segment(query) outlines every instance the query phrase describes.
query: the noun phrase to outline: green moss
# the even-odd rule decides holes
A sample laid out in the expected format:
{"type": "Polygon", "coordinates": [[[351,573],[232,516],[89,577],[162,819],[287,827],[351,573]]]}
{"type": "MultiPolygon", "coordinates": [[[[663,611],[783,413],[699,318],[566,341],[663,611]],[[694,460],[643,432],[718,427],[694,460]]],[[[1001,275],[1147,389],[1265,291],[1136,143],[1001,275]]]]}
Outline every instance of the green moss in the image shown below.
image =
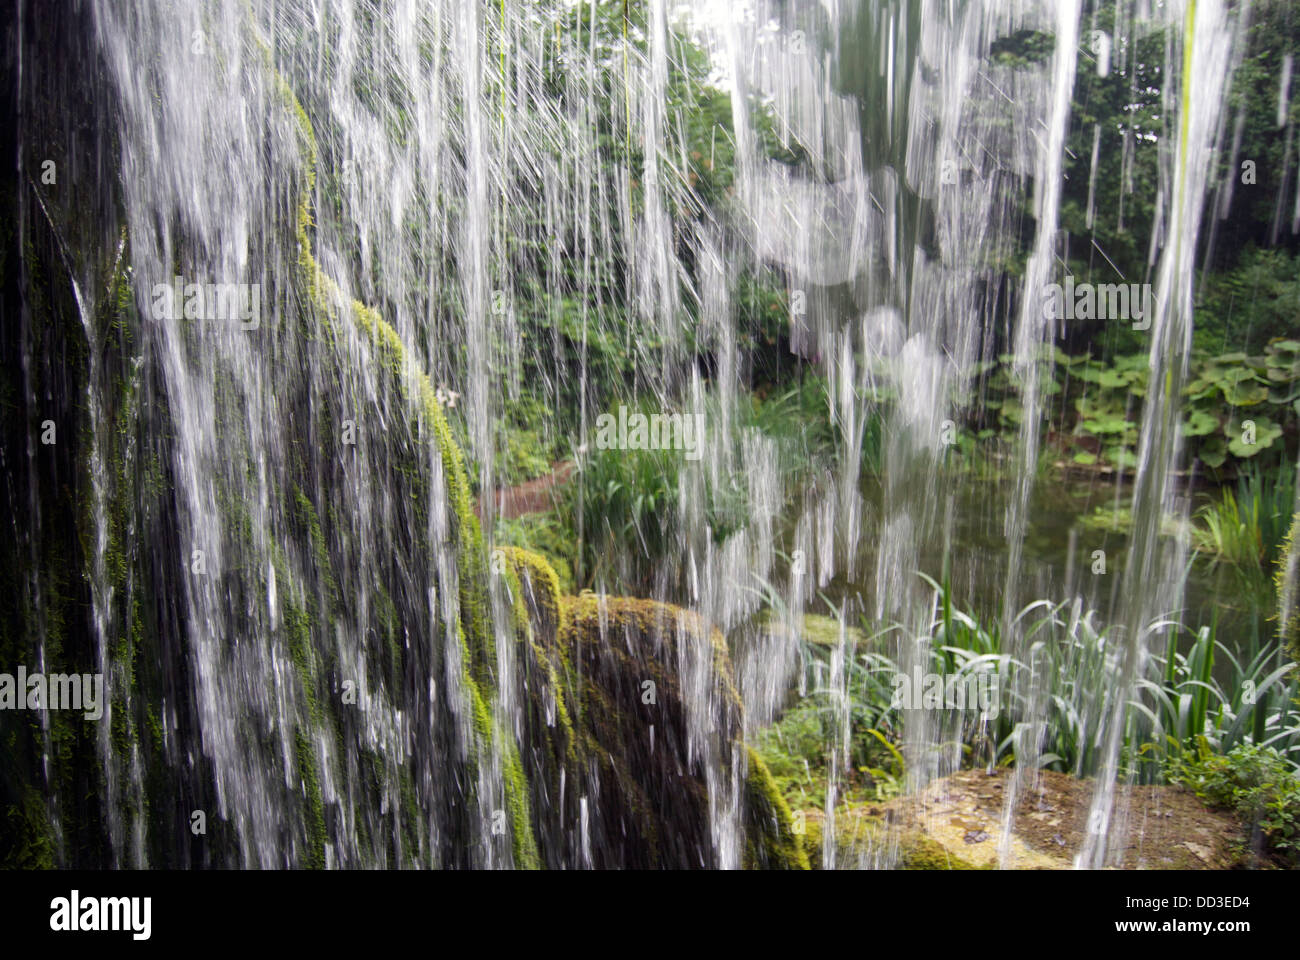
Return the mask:
{"type": "Polygon", "coordinates": [[[305,819],[309,847],[306,865],[311,869],[323,869],[325,865],[325,852],[326,836],[322,797],[317,769],[310,743],[300,729],[295,732],[295,755],[305,807],[305,819]]]}
{"type": "Polygon", "coordinates": [[[587,642],[599,635],[599,626],[603,614],[607,630],[627,629],[641,636],[660,636],[668,627],[681,636],[709,643],[713,650],[715,672],[729,706],[739,708],[740,700],[734,685],[730,659],[725,640],[720,631],[708,628],[703,619],[694,612],[669,604],[647,599],[606,597],[602,612],[600,598],[592,592],[585,592],[577,597],[561,597],[560,635],[561,647],[571,651],[576,643],[587,642]]]}
{"type": "Polygon", "coordinates": [[[163,729],[157,714],[151,705],[146,705],[145,711],[146,721],[150,737],[150,742],[153,748],[157,762],[161,763],[165,747],[165,741],[163,729]]]}
{"type": "Polygon", "coordinates": [[[561,594],[558,575],[547,559],[539,553],[511,546],[498,547],[506,561],[517,574],[528,579],[543,613],[551,618],[552,622],[558,623],[559,610],[561,594]]]}
{"type": "MultiPolygon", "coordinates": [[[[883,850],[895,845],[898,853],[897,868],[904,870],[966,870],[983,869],[960,857],[956,856],[934,839],[912,829],[904,831],[894,841],[890,835],[892,828],[878,812],[869,805],[848,803],[838,808],[836,814],[836,844],[841,857],[851,860],[864,850],[883,850]]],[[[802,840],[809,861],[814,869],[820,869],[823,861],[824,831],[824,812],[819,809],[801,811],[806,830],[802,840]]]]}
{"type": "MultiPolygon", "coordinates": [[[[735,742],[743,726],[740,701],[734,687],[726,645],[721,633],[693,612],[652,600],[584,596],[560,598],[559,646],[570,659],[575,680],[571,700],[575,726],[601,782],[602,804],[620,809],[624,832],[602,851],[603,865],[645,868],[684,868],[701,866],[700,855],[711,848],[711,813],[703,769],[686,755],[691,722],[684,704],[677,667],[682,644],[713,657],[713,726],[725,764],[744,763],[743,745],[735,742]],[[655,698],[646,700],[647,681],[654,683],[655,698]]],[[[771,831],[753,848],[783,864],[798,863],[797,855],[781,845],[783,823],[787,840],[793,835],[788,813],[783,817],[762,788],[761,767],[756,767],[759,803],[750,806],[771,815],[771,831]]]]}
{"type": "Polygon", "coordinates": [[[4,812],[6,834],[14,839],[14,845],[9,849],[0,851],[0,865],[5,869],[51,870],[55,868],[54,855],[55,849],[54,832],[42,795],[34,788],[28,787],[25,792],[21,803],[10,805],[4,812]]]}
{"type": "MultiPolygon", "coordinates": [[[[339,602],[337,583],[333,575],[328,543],[321,526],[317,512],[311,502],[296,485],[293,491],[297,520],[307,528],[312,548],[315,568],[323,578],[326,593],[331,609],[339,602]]],[[[322,615],[328,611],[321,611],[322,615]]]]}
{"type": "MultiPolygon", "coordinates": [[[[841,639],[841,626],[839,621],[832,617],[814,614],[803,614],[801,628],[802,639],[810,644],[826,647],[837,647],[841,639]]],[[[861,648],[867,644],[868,639],[864,631],[857,627],[846,626],[843,631],[846,641],[861,648]]],[[[768,629],[772,631],[784,631],[784,624],[769,620],[768,629]]]]}
{"type": "Polygon", "coordinates": [[[318,726],[323,723],[324,718],[316,692],[317,674],[315,668],[311,635],[312,619],[306,611],[290,600],[285,602],[282,624],[285,642],[296,672],[299,688],[306,702],[308,716],[313,724],[318,726]]]}
{"type": "MultiPolygon", "coordinates": [[[[529,778],[581,777],[582,760],[594,757],[603,783],[619,792],[651,847],[657,843],[657,819],[661,817],[620,749],[596,750],[596,743],[614,744],[620,720],[613,693],[584,677],[579,686],[571,662],[576,645],[590,646],[597,614],[595,597],[562,598],[560,577],[545,557],[524,549],[503,546],[505,586],[511,599],[515,637],[524,656],[527,695],[531,703],[529,764],[527,771],[511,734],[503,728],[489,693],[496,689],[496,651],[489,613],[489,568],[463,453],[427,375],[417,366],[395,329],[374,308],[341,297],[338,286],[320,270],[311,250],[312,216],[309,203],[315,177],[316,145],[309,121],[289,86],[277,75],[278,86],[299,127],[305,180],[297,215],[300,279],[322,335],[332,339],[336,323],[350,323],[366,338],[377,369],[413,405],[413,439],[435,444],[451,515],[450,545],[457,553],[460,639],[464,668],[460,679],[470,704],[472,733],[470,767],[498,758],[514,863],[523,869],[541,866],[532,808],[541,786],[529,778]],[[574,710],[587,712],[587,722],[575,722],[574,710]]],[[[711,647],[726,708],[738,732],[739,700],[733,685],[725,640],[693,614],[649,600],[610,600],[604,612],[611,627],[671,638],[689,636],[711,647]]],[[[762,760],[750,751],[747,782],[754,819],[751,840],[754,860],[765,865],[807,869],[808,864],[787,807],[762,760]]],[[[310,635],[313,620],[310,602],[307,610],[286,603],[286,641],[308,696],[314,721],[321,721],[309,691],[314,682],[310,635]]],[[[323,857],[324,836],[317,773],[305,734],[296,733],[299,768],[308,804],[308,829],[314,863],[323,857]]],[[[308,496],[294,489],[294,510],[307,530],[315,558],[334,594],[329,568],[329,545],[308,496]]],[[[619,660],[629,677],[653,676],[665,689],[676,680],[663,665],[619,660]]],[[[396,611],[388,603],[380,619],[396,622],[396,611]]],[[[416,844],[402,830],[400,843],[408,850],[416,844]]],[[[400,649],[393,650],[393,663],[400,662],[400,649]]],[[[540,796],[554,796],[553,785],[540,796]]]]}
{"type": "Polygon", "coordinates": [[[914,834],[903,838],[900,844],[900,868],[907,870],[968,870],[979,869],[967,861],[953,855],[939,843],[931,838],[920,834],[914,834]]]}
{"type": "Polygon", "coordinates": [[[790,809],[777,787],[766,765],[752,748],[746,747],[748,762],[746,788],[749,807],[747,838],[747,866],[751,868],[809,870],[809,863],[801,837],[795,830],[790,809]]]}
{"type": "Polygon", "coordinates": [[[574,592],[573,564],[577,555],[576,537],[572,529],[554,512],[525,514],[511,519],[497,517],[493,541],[499,545],[513,545],[544,556],[557,577],[561,594],[570,594],[574,592]]]}
{"type": "Polygon", "coordinates": [[[559,643],[560,593],[558,577],[546,559],[539,554],[513,547],[498,548],[505,563],[502,572],[514,601],[514,617],[517,638],[525,653],[526,686],[531,708],[531,729],[549,741],[550,768],[537,773],[549,776],[556,793],[560,789],[559,777],[563,765],[576,763],[586,744],[575,729],[568,705],[573,695],[573,680],[569,659],[559,643]],[[547,730],[551,708],[558,736],[547,730]]]}
{"type": "MultiPolygon", "coordinates": [[[[480,750],[499,746],[507,810],[511,825],[513,854],[516,866],[535,869],[540,863],[529,811],[528,784],[514,744],[500,729],[482,689],[491,687],[495,650],[488,617],[486,582],[487,571],[480,530],[462,454],[427,375],[410,360],[407,350],[395,330],[374,309],[353,300],[349,318],[367,338],[378,361],[402,390],[417,401],[420,420],[416,426],[430,431],[439,451],[447,497],[455,518],[453,529],[458,556],[461,635],[466,667],[463,679],[473,707],[475,733],[480,750]]],[[[324,320],[335,316],[332,304],[340,300],[338,288],[319,268],[311,252],[309,233],[312,221],[307,199],[314,179],[315,141],[305,114],[289,86],[281,81],[281,92],[295,113],[301,130],[308,189],[304,190],[298,217],[299,263],[310,300],[324,320]]],[[[325,551],[318,523],[312,523],[312,540],[318,555],[325,551]]],[[[311,507],[299,492],[299,508],[305,512],[311,507]]]]}
{"type": "MultiPolygon", "coordinates": [[[[466,678],[466,685],[470,697],[475,729],[480,743],[490,750],[495,743],[499,745],[507,816],[510,825],[514,866],[521,869],[539,869],[540,859],[532,827],[528,796],[528,785],[514,744],[500,729],[492,716],[487,703],[478,686],[471,678],[466,678]]],[[[481,758],[476,755],[474,761],[479,762],[481,758]]]]}

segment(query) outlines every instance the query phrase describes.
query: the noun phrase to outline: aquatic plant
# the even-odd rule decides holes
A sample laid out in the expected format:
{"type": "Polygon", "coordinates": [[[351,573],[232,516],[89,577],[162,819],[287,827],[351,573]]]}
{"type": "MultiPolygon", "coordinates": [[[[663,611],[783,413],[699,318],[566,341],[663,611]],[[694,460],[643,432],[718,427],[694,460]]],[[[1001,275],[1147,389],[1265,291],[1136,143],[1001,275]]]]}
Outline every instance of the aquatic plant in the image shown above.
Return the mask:
{"type": "MultiPolygon", "coordinates": [[[[1014,616],[1032,654],[1028,659],[1011,654],[998,620],[982,622],[953,605],[949,591],[930,580],[934,592],[930,625],[921,638],[909,638],[897,627],[862,623],[864,641],[854,644],[845,675],[854,766],[871,774],[860,786],[876,797],[904,772],[893,751],[907,741],[908,713],[896,696],[901,671],[897,643],[924,643],[923,672],[963,687],[983,675],[993,678],[998,696],[994,710],[936,704],[933,711],[959,767],[1018,765],[1027,752],[1037,766],[1085,777],[1096,775],[1110,698],[1116,688],[1115,630],[1102,626],[1076,602],[1055,604],[1042,600],[1027,605],[1014,616]]],[[[1212,628],[1193,629],[1167,618],[1158,626],[1165,639],[1163,652],[1148,658],[1134,698],[1125,706],[1122,754],[1125,770],[1141,783],[1163,782],[1167,765],[1186,752],[1208,751],[1219,757],[1245,744],[1269,748],[1293,771],[1300,769],[1300,671],[1273,642],[1234,652],[1216,639],[1212,628]]],[[[836,728],[828,721],[836,691],[827,684],[834,644],[805,642],[801,646],[809,691],[762,740],[773,772],[814,799],[822,797],[826,751],[836,728]]]]}

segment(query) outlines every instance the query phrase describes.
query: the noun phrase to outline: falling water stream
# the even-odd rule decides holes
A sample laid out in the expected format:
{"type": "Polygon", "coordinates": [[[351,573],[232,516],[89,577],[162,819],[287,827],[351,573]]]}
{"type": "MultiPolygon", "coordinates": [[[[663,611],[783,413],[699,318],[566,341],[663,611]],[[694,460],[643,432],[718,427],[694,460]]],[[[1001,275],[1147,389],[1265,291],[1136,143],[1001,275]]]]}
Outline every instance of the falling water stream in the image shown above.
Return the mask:
{"type": "MultiPolygon", "coordinates": [[[[1154,271],[1158,310],[1149,334],[1152,391],[1142,414],[1135,509],[1102,771],[1080,867],[1115,864],[1130,827],[1115,799],[1124,711],[1159,619],[1178,603],[1186,548],[1160,536],[1160,517],[1179,510],[1178,396],[1190,344],[1193,270],[1213,162],[1232,128],[1221,116],[1240,13],[1221,0],[1119,0],[1115,24],[1089,24],[1080,0],[638,1],[635,21],[604,4],[390,0],[86,0],[110,95],[130,295],[142,320],[124,386],[98,366],[113,333],[97,322],[110,298],[86,263],[72,266],[90,359],[85,389],[95,525],[90,580],[98,666],[124,690],[147,583],[116,573],[110,540],[181,574],[153,628],[182,631],[185,656],[165,664],[158,742],[183,786],[177,809],[206,808],[237,866],[327,866],[524,866],[525,854],[492,824],[518,798],[513,771],[529,748],[525,658],[511,641],[513,597],[493,578],[483,605],[495,659],[475,684],[461,627],[478,610],[456,530],[457,485],[436,445],[411,439],[431,427],[418,382],[438,391],[484,492],[501,486],[499,423],[524,388],[578,397],[582,414],[569,446],[579,460],[598,410],[588,409],[596,342],[623,339],[634,370],[625,399],[708,416],[703,457],[686,465],[662,524],[680,546],[648,595],[694,612],[729,638],[747,735],[774,722],[802,675],[798,638],[804,616],[833,581],[844,582],[828,685],[837,695],[822,866],[894,866],[889,841],[846,863],[834,841],[836,792],[850,753],[847,664],[860,654],[849,623],[892,622],[900,670],[928,665],[935,593],[918,575],[933,555],[949,556],[955,515],[968,497],[945,466],[945,435],[977,363],[1011,351],[1025,409],[1003,520],[1007,568],[1000,605],[1014,654],[1032,665],[1040,653],[1016,639],[1025,543],[1038,474],[1045,349],[1060,332],[1043,316],[1039,291],[1063,278],[1062,182],[1073,92],[1081,39],[1102,30],[1118,57],[1127,40],[1168,25],[1171,45],[1154,271]],[[780,271],[789,286],[791,359],[825,375],[840,449],[835,472],[795,489],[771,440],[744,424],[745,380],[736,316],[741,274],[754,265],[780,271]],[[730,96],[735,178],[727,218],[690,218],[693,175],[671,90],[680,30],[708,51],[711,79],[730,96]],[[179,282],[256,284],[257,315],[196,324],[158,307],[158,288],[179,282]],[[521,339],[527,301],[570,316],[583,349],[521,339]],[[862,443],[886,384],[897,396],[884,415],[879,498],[864,497],[862,443]],[[1051,36],[1051,54],[1026,68],[989,61],[990,44],[1024,30],[1051,36]],[[706,512],[707,491],[731,484],[742,490],[748,518],[719,543],[706,512]],[[1031,210],[1032,250],[1016,291],[1000,286],[997,257],[1022,227],[1020,209],[1031,210]],[[359,708],[334,725],[310,688],[356,692],[359,708]],[[154,474],[174,491],[167,514],[121,478],[154,474]],[[320,327],[295,281],[305,269],[329,324],[320,327]],[[771,159],[767,121],[780,144],[804,152],[799,167],[771,159]],[[612,39],[589,28],[599,7],[613,22],[612,39]],[[371,310],[400,349],[378,347],[371,310]],[[770,605],[783,630],[755,617],[770,605]]],[[[744,767],[721,736],[718,664],[705,644],[677,646],[685,728],[682,747],[707,784],[709,833],[699,864],[738,868],[746,855],[744,767]]],[[[134,744],[149,736],[128,693],[114,698],[98,737],[111,866],[212,863],[187,843],[148,833],[148,773],[134,744]]],[[[613,785],[593,768],[565,767],[557,794],[531,797],[557,811],[535,842],[545,864],[587,866],[625,828],[600,811],[613,785]]],[[[920,790],[964,763],[940,717],[914,709],[901,732],[909,790],[920,790]]],[[[1016,692],[1028,706],[1004,803],[1004,842],[1035,774],[1046,705],[1031,671],[1016,692]]],[[[480,505],[485,552],[492,553],[497,504],[489,494],[480,505]]]]}

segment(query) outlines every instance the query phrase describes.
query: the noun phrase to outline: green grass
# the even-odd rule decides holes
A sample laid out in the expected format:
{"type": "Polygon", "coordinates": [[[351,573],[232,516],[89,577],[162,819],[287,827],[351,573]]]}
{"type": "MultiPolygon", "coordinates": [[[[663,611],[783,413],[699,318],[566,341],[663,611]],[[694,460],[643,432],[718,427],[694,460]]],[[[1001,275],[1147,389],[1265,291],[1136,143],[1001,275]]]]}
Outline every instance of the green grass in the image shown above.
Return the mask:
{"type": "Polygon", "coordinates": [[[1216,497],[1197,510],[1194,534],[1198,549],[1208,556],[1212,564],[1229,564],[1246,571],[1266,574],[1272,570],[1291,519],[1294,505],[1294,470],[1288,463],[1271,470],[1262,470],[1251,464],[1241,470],[1235,487],[1224,487],[1216,497]]]}

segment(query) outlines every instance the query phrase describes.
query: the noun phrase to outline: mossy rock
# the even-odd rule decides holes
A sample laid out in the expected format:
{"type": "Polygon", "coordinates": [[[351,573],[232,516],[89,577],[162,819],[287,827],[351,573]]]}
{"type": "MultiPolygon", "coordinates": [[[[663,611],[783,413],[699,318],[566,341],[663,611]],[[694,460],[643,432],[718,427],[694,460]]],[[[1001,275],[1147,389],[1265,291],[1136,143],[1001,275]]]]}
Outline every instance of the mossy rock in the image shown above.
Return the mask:
{"type": "Polygon", "coordinates": [[[535,616],[541,618],[543,627],[550,627],[546,632],[553,635],[558,633],[561,597],[559,576],[547,558],[538,553],[514,546],[503,546],[496,549],[518,578],[535,616]]]}
{"type": "MultiPolygon", "coordinates": [[[[848,804],[836,811],[836,856],[834,862],[839,867],[857,867],[864,856],[871,856],[877,863],[904,870],[972,870],[980,867],[953,852],[923,832],[909,827],[894,829],[881,807],[865,804],[848,804]]],[[[825,811],[815,809],[797,811],[796,822],[804,826],[803,845],[812,869],[823,868],[824,827],[825,811]]]]}
{"type": "MultiPolygon", "coordinates": [[[[812,645],[829,648],[838,646],[841,638],[841,626],[839,621],[833,617],[816,614],[806,613],[801,617],[800,639],[812,645]]],[[[845,641],[863,648],[868,640],[866,633],[858,627],[844,626],[845,641]]],[[[776,618],[770,618],[767,626],[770,633],[784,635],[788,627],[776,618]]]]}
{"type": "Polygon", "coordinates": [[[901,839],[900,845],[899,866],[906,870],[968,870],[979,869],[968,861],[955,855],[945,847],[932,839],[922,834],[910,834],[901,839]]]}
{"type": "Polygon", "coordinates": [[[502,589],[514,617],[518,686],[513,693],[513,701],[521,705],[527,747],[520,751],[521,766],[530,799],[531,831],[538,839],[539,865],[555,870],[581,865],[582,850],[581,823],[589,742],[583,731],[575,728],[570,706],[576,694],[573,675],[559,641],[560,594],[556,574],[543,556],[513,546],[494,549],[490,567],[498,589],[502,589]]]}
{"type": "Polygon", "coordinates": [[[576,681],[573,715],[596,772],[600,790],[594,819],[600,834],[594,866],[693,868],[718,866],[711,833],[706,756],[726,771],[745,763],[743,805],[747,840],[743,865],[764,868],[808,868],[789,810],[761,759],[741,744],[742,712],[723,635],[693,612],[656,601],[588,595],[561,598],[561,647],[576,681]],[[683,693],[683,672],[698,684],[693,702],[683,693]]]}
{"type": "Polygon", "coordinates": [[[779,791],[765,763],[752,748],[747,748],[748,773],[746,778],[747,798],[747,835],[745,867],[752,869],[793,869],[808,870],[810,866],[802,837],[797,830],[789,807],[779,791]]]}

